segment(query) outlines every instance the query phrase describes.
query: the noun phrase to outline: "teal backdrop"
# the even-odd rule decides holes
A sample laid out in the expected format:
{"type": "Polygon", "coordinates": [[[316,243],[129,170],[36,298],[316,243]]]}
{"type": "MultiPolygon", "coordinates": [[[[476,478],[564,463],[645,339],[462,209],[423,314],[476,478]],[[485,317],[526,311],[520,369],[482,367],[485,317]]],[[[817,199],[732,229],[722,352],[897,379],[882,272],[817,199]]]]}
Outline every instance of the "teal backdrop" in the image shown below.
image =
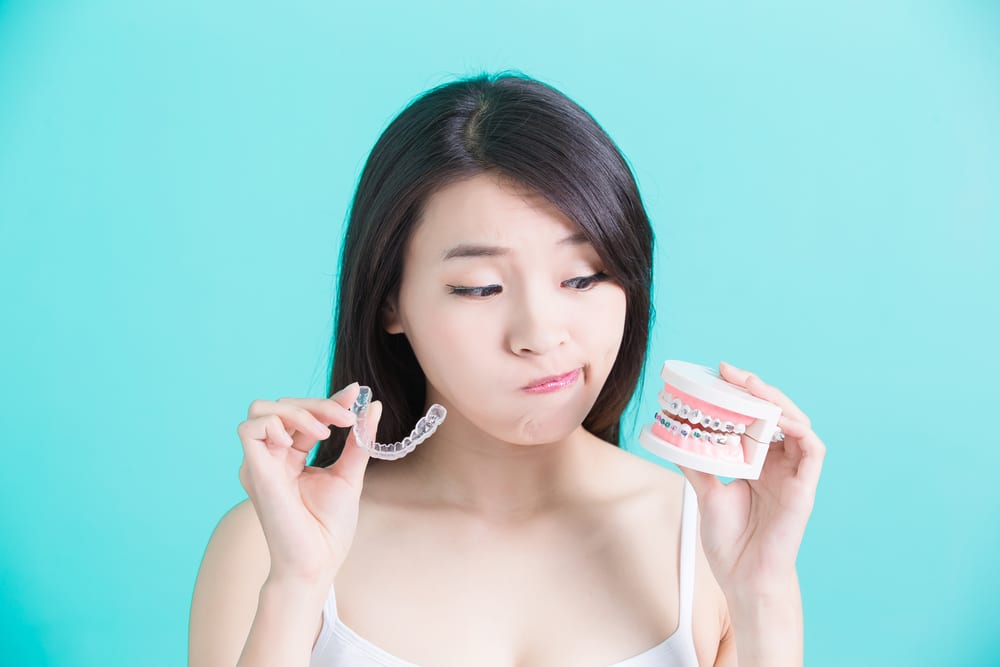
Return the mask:
{"type": "Polygon", "coordinates": [[[237,477],[242,451],[235,431],[253,398],[323,395],[328,367],[338,248],[349,203],[366,156],[386,124],[423,90],[467,74],[515,69],[553,85],[586,107],[614,138],[633,167],[656,232],[656,322],[644,384],[626,421],[627,447],[642,457],[634,437],[653,412],[661,362],[670,357],[714,365],[721,359],[754,370],[800,404],[829,448],[815,508],[800,554],[808,665],[1000,665],[997,393],[1000,194],[1000,4],[986,0],[918,1],[593,2],[411,3],[0,0],[0,270],[2,274],[2,463],[0,467],[0,662],[21,666],[183,665],[190,600],[202,552],[218,519],[245,496],[237,477]]]}

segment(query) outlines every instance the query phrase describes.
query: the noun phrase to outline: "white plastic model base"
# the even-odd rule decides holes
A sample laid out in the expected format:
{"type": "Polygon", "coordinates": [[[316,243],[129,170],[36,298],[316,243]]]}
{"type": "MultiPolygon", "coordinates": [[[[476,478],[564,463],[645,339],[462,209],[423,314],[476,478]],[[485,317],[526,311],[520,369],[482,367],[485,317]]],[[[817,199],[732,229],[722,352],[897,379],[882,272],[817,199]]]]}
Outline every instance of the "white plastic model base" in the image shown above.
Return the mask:
{"type": "Polygon", "coordinates": [[[653,454],[680,466],[724,477],[758,480],[773,437],[782,437],[776,425],[782,413],[780,407],[754,396],[744,389],[722,379],[714,369],[684,361],[667,360],[660,374],[666,385],[659,395],[660,410],[654,424],[645,426],[639,436],[639,443],[653,454]]]}

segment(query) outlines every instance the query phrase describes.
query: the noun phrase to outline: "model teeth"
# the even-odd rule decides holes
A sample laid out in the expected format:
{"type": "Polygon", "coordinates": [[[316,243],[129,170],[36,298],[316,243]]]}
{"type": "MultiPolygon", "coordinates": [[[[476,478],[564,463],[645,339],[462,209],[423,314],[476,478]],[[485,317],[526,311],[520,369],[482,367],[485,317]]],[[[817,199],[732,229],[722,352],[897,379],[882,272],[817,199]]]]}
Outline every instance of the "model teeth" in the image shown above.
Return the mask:
{"type": "Polygon", "coordinates": [[[741,443],[739,435],[713,432],[697,427],[692,426],[684,422],[668,418],[661,412],[657,412],[654,417],[657,422],[671,433],[685,438],[689,436],[711,444],[739,446],[741,443]]]}
{"type": "MultiPolygon", "coordinates": [[[[661,423],[668,429],[685,437],[692,435],[696,438],[723,444],[727,442],[718,442],[717,434],[711,432],[719,432],[723,435],[730,434],[738,436],[746,432],[746,425],[718,418],[707,414],[698,408],[694,408],[682,401],[679,397],[675,397],[665,390],[661,394],[662,404],[666,405],[665,412],[689,423],[678,422],[674,423],[664,417],[661,423]],[[677,429],[686,428],[683,434],[677,429]]],[[[662,413],[656,413],[662,417],[662,413]]]]}

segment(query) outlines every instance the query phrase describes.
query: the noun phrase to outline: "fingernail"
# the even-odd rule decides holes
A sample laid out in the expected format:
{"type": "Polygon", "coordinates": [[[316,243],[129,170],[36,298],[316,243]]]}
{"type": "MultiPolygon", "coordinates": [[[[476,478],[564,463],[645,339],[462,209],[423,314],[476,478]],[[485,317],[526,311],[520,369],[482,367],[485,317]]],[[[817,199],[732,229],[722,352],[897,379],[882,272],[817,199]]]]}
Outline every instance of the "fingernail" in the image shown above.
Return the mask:
{"type": "Polygon", "coordinates": [[[351,389],[359,385],[358,381],[355,381],[342,389],[330,395],[329,398],[334,398],[342,394],[347,392],[351,389]]]}

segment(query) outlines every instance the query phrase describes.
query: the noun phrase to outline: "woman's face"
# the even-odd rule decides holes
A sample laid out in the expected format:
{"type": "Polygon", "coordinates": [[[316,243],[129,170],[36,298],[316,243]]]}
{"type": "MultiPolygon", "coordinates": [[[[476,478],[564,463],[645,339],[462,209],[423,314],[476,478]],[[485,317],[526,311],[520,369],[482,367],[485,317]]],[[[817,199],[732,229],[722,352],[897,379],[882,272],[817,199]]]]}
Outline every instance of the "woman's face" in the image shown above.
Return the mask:
{"type": "Polygon", "coordinates": [[[449,421],[456,422],[455,410],[474,428],[497,439],[516,444],[554,442],[577,430],[593,405],[614,363],[623,335],[626,304],[625,290],[602,274],[604,267],[593,247],[579,234],[579,229],[541,197],[521,192],[485,173],[445,187],[430,198],[406,248],[398,303],[387,309],[386,330],[406,335],[429,383],[427,401],[443,403],[449,410],[449,421]],[[539,382],[555,376],[562,379],[538,386],[539,382]]]}

